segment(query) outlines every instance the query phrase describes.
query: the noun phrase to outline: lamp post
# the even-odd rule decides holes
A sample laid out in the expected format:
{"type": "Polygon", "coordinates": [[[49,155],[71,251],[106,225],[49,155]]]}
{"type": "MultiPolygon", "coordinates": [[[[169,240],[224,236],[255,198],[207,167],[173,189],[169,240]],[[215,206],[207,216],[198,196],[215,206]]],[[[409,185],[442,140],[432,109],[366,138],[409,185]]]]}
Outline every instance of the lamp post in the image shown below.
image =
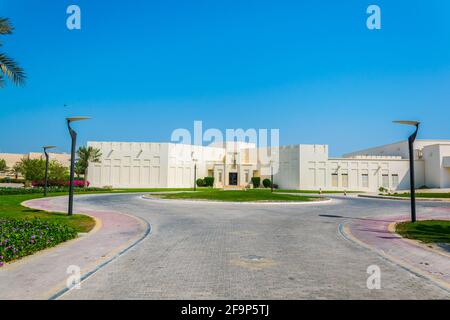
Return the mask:
{"type": "Polygon", "coordinates": [[[69,195],[68,214],[70,217],[73,213],[73,202],[74,182],[74,174],[75,160],[76,144],[76,140],[77,134],[71,127],[71,122],[78,121],[87,120],[91,118],[87,117],[68,117],[70,118],[66,118],[68,128],[71,138],[71,153],[70,174],[69,195]]]}
{"type": "Polygon", "coordinates": [[[47,150],[55,148],[55,146],[44,146],[43,148],[46,160],[45,171],[45,176],[44,193],[44,197],[48,196],[47,195],[48,185],[48,172],[49,160],[49,156],[47,152],[47,150]]]}
{"type": "Polygon", "coordinates": [[[421,122],[415,121],[406,121],[403,120],[399,121],[394,121],[394,123],[415,126],[416,128],[415,132],[408,138],[409,155],[410,169],[410,183],[411,205],[411,220],[413,223],[416,222],[416,215],[415,186],[414,163],[414,152],[413,145],[417,135],[420,123],[421,122]]]}

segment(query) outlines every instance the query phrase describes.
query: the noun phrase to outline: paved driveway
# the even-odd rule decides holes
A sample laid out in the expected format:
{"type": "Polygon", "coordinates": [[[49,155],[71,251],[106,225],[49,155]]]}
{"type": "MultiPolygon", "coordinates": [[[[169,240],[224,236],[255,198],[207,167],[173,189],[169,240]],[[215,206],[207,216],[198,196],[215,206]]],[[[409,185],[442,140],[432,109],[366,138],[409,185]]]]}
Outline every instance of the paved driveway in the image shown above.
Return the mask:
{"type": "MultiPolygon", "coordinates": [[[[331,203],[308,205],[282,205],[176,202],[146,200],[137,195],[100,195],[77,198],[75,203],[95,209],[105,210],[109,208],[134,215],[146,220],[152,225],[152,234],[137,246],[84,281],[80,289],[71,291],[62,297],[72,299],[337,299],[393,299],[450,298],[449,293],[425,279],[418,277],[372,252],[344,239],[338,229],[339,224],[353,218],[405,214],[409,211],[408,202],[338,197],[331,203]],[[368,290],[366,284],[368,275],[366,271],[369,265],[378,265],[381,270],[381,290],[368,290]]],[[[450,213],[450,204],[440,203],[418,204],[419,218],[425,217],[427,213],[438,211],[450,213]]]]}

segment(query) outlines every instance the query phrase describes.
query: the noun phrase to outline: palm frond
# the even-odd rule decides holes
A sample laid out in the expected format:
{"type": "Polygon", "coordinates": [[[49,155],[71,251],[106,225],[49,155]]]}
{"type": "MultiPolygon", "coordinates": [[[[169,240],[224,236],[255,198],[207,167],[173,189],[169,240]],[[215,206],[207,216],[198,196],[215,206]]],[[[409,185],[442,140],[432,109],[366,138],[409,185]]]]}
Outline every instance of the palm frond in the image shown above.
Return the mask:
{"type": "Polygon", "coordinates": [[[4,54],[0,52],[0,70],[8,79],[12,80],[13,83],[17,85],[23,85],[25,82],[26,77],[25,73],[22,68],[18,66],[18,65],[15,61],[4,54]]]}
{"type": "Polygon", "coordinates": [[[0,35],[11,34],[14,28],[10,22],[9,19],[5,18],[0,18],[0,35]]]}

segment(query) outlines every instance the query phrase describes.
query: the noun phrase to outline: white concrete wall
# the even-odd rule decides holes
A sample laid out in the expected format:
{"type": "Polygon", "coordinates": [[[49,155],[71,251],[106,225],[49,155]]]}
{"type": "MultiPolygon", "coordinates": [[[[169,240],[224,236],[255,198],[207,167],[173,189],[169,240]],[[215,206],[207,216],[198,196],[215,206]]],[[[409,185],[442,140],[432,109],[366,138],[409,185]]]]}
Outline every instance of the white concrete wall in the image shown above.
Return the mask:
{"type": "Polygon", "coordinates": [[[102,154],[101,163],[89,163],[88,178],[92,186],[98,187],[109,186],[117,188],[189,188],[194,186],[194,163],[193,159],[197,159],[197,178],[202,178],[208,175],[208,170],[214,166],[210,162],[221,161],[224,155],[224,149],[219,148],[167,143],[100,142],[88,142],[88,146],[99,148],[102,154]]]}
{"type": "MultiPolygon", "coordinates": [[[[368,156],[399,156],[405,159],[409,159],[408,140],[398,142],[381,146],[370,148],[354,152],[348,153],[343,155],[343,157],[354,157],[359,155],[368,156]]],[[[450,140],[416,140],[414,144],[414,150],[419,150],[423,150],[424,147],[437,144],[446,144],[450,143],[450,140]]],[[[419,159],[420,152],[415,151],[415,160],[419,159]]]]}
{"type": "Polygon", "coordinates": [[[450,168],[446,168],[444,164],[444,158],[449,157],[450,155],[450,144],[437,144],[428,146],[423,149],[423,155],[425,162],[425,177],[426,175],[425,185],[430,188],[450,188],[450,168]]]}
{"type": "Polygon", "coordinates": [[[89,163],[87,180],[95,187],[111,186],[116,188],[149,187],[167,187],[168,175],[167,167],[168,157],[168,145],[159,143],[139,143],[117,142],[88,142],[88,146],[91,146],[100,149],[102,155],[100,163],[89,163]]]}
{"type": "Polygon", "coordinates": [[[300,145],[291,145],[289,146],[284,146],[280,147],[279,152],[279,157],[278,172],[274,176],[274,183],[278,184],[279,188],[284,189],[299,189],[300,185],[300,145]]]}
{"type": "MultiPolygon", "coordinates": [[[[88,179],[94,187],[111,186],[118,188],[155,188],[178,187],[189,188],[194,186],[194,158],[197,165],[197,178],[204,178],[213,172],[216,187],[222,187],[229,184],[229,172],[238,172],[238,186],[247,186],[255,174],[261,176],[262,179],[270,177],[270,166],[257,149],[247,144],[232,144],[230,148],[197,146],[168,143],[88,142],[88,145],[101,149],[102,158],[100,163],[89,163],[88,179]]],[[[409,188],[409,161],[400,157],[403,144],[387,146],[385,150],[377,155],[364,156],[360,154],[344,158],[328,158],[328,145],[294,145],[280,147],[275,161],[274,182],[284,189],[341,190],[369,191],[376,192],[382,186],[392,190],[405,190],[409,188]],[[368,176],[368,186],[363,185],[363,174],[368,176]],[[398,185],[394,185],[394,176],[398,176],[398,185]],[[387,155],[388,151],[394,153],[399,150],[397,155],[387,155]],[[335,186],[333,178],[338,178],[335,186]]],[[[434,146],[429,144],[422,149],[423,159],[415,161],[416,187],[450,187],[450,168],[443,168],[443,158],[450,155],[450,144],[434,146]]]]}

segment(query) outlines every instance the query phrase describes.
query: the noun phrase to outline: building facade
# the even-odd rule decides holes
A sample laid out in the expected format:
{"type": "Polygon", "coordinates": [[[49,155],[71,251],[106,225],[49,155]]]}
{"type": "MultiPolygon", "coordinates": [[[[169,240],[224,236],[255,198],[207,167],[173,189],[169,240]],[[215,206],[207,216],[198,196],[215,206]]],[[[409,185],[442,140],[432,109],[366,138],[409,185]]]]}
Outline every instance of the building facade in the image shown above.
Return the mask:
{"type": "MultiPolygon", "coordinates": [[[[408,142],[405,141],[347,154],[339,158],[329,157],[327,145],[295,145],[272,148],[257,148],[254,144],[239,142],[216,143],[209,146],[188,145],[171,143],[89,142],[87,145],[100,149],[102,156],[101,162],[89,164],[88,179],[96,187],[111,186],[117,188],[193,188],[195,178],[214,177],[214,186],[219,188],[251,186],[251,177],[270,178],[273,171],[273,182],[283,189],[368,191],[377,191],[381,187],[391,190],[408,190],[409,184],[408,142]]],[[[418,140],[415,145],[415,163],[416,187],[443,188],[450,188],[450,140],[418,140]]]]}

